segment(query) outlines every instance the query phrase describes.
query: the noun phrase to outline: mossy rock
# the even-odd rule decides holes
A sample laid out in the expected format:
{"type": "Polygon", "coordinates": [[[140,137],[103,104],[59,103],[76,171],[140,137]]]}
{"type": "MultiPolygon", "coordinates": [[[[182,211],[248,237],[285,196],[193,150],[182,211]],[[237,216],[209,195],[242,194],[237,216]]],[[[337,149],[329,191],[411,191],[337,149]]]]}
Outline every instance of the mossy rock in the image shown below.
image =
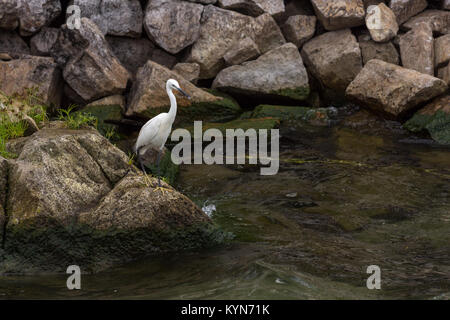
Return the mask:
{"type": "Polygon", "coordinates": [[[301,107],[289,106],[267,105],[260,105],[256,107],[251,116],[252,118],[256,118],[269,117],[276,118],[280,120],[301,120],[311,122],[318,122],[316,121],[327,123],[333,115],[334,110],[330,108],[313,108],[301,107]]]}
{"type": "Polygon", "coordinates": [[[94,116],[97,120],[97,128],[99,132],[103,135],[105,135],[112,130],[114,130],[116,126],[112,124],[105,123],[106,120],[121,120],[123,117],[122,113],[122,109],[120,105],[89,105],[76,112],[82,112],[94,116]]]}
{"type": "Polygon", "coordinates": [[[309,87],[300,87],[296,88],[287,88],[274,91],[273,90],[270,94],[281,96],[283,96],[294,100],[298,100],[303,101],[308,99],[310,92],[310,91],[309,87]]]}
{"type": "Polygon", "coordinates": [[[449,145],[450,143],[450,114],[445,112],[441,110],[439,110],[433,114],[416,113],[413,117],[404,124],[405,128],[412,132],[420,132],[424,130],[427,130],[433,139],[439,143],[449,145]]]}
{"type": "MultiPolygon", "coordinates": [[[[167,148],[160,161],[160,174],[161,178],[172,186],[175,182],[179,172],[179,166],[173,163],[171,159],[171,153],[167,148]]],[[[156,163],[156,157],[153,157],[155,161],[147,162],[146,166],[151,172],[156,178],[158,174],[158,169],[156,163]]]]}

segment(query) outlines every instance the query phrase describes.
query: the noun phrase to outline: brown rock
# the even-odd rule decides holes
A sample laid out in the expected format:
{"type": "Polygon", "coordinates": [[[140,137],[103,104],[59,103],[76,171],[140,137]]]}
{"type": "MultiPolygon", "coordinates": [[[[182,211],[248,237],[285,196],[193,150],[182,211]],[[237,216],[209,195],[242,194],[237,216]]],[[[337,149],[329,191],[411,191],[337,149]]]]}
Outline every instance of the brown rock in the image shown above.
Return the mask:
{"type": "Polygon", "coordinates": [[[450,61],[450,34],[436,38],[434,43],[435,49],[435,66],[436,68],[444,66],[450,61]]]}
{"type": "Polygon", "coordinates": [[[440,110],[448,114],[450,114],[450,94],[445,94],[435,99],[430,103],[429,103],[423,108],[418,111],[418,115],[419,114],[433,115],[440,110]]]}
{"type": "Polygon", "coordinates": [[[198,39],[200,31],[200,19],[203,12],[203,6],[199,4],[181,1],[165,0],[167,1],[154,0],[150,0],[146,10],[144,25],[150,39],[152,40],[169,53],[175,54],[192,44],[198,39]]]}
{"type": "Polygon", "coordinates": [[[400,51],[403,67],[411,69],[430,75],[434,75],[434,41],[432,28],[429,23],[422,23],[418,24],[410,31],[400,37],[400,51]]]}
{"type": "Polygon", "coordinates": [[[315,33],[316,22],[317,20],[315,16],[299,15],[294,15],[296,16],[291,16],[287,19],[282,28],[283,33],[287,41],[295,44],[300,49],[303,45],[305,43],[313,37],[315,33]]]}
{"type": "Polygon", "coordinates": [[[390,40],[396,36],[399,29],[396,19],[396,17],[392,10],[383,3],[378,4],[380,5],[372,5],[367,8],[366,25],[370,33],[373,40],[377,42],[385,42],[390,40]]]}
{"type": "Polygon", "coordinates": [[[432,29],[434,33],[437,33],[443,35],[450,33],[450,12],[441,10],[427,10],[423,12],[412,18],[401,27],[406,30],[410,30],[416,25],[420,23],[425,22],[431,24],[432,29]]]}
{"type": "Polygon", "coordinates": [[[218,0],[218,5],[225,9],[231,10],[235,10],[244,14],[256,17],[262,14],[267,13],[272,16],[277,17],[283,14],[285,10],[284,0],[218,0]]]}
{"type": "Polygon", "coordinates": [[[194,84],[196,84],[200,74],[200,66],[196,63],[178,63],[173,67],[172,71],[173,71],[179,74],[180,76],[194,84]]]}
{"type": "Polygon", "coordinates": [[[178,74],[149,60],[138,72],[130,93],[126,115],[131,116],[150,117],[154,115],[155,111],[159,111],[163,108],[166,108],[170,105],[165,86],[167,80],[172,78],[178,80],[181,88],[191,96],[191,100],[178,96],[177,101],[179,110],[186,108],[195,103],[212,102],[220,100],[220,98],[216,97],[197,87],[188,81],[178,76],[178,74]]]}
{"type": "Polygon", "coordinates": [[[390,7],[396,16],[398,25],[401,25],[409,19],[422,11],[426,9],[427,5],[428,5],[426,0],[390,0],[390,7]]]}
{"type": "Polygon", "coordinates": [[[450,86],[450,62],[448,65],[443,67],[439,68],[437,74],[438,78],[442,79],[443,80],[450,86]]]}
{"type": "Polygon", "coordinates": [[[249,60],[252,60],[260,55],[260,52],[255,42],[251,38],[247,37],[237,42],[235,46],[230,49],[224,56],[224,59],[227,65],[237,65],[249,60]]]}
{"type": "Polygon", "coordinates": [[[56,42],[58,38],[59,34],[59,29],[55,28],[51,28],[45,27],[38,33],[32,37],[30,41],[31,51],[33,55],[42,56],[49,56],[51,49],[56,42]]]}
{"type": "Polygon", "coordinates": [[[447,90],[447,86],[444,81],[434,77],[382,61],[374,59],[368,62],[363,69],[347,88],[346,93],[347,97],[358,103],[375,111],[384,114],[390,118],[398,118],[423,103],[443,93],[447,90]]]}
{"type": "Polygon", "coordinates": [[[19,19],[20,13],[19,11],[20,7],[16,0],[0,0],[0,28],[8,30],[15,30],[19,25],[19,19]]]}
{"type": "Polygon", "coordinates": [[[364,24],[365,10],[363,0],[311,0],[313,6],[315,10],[317,17],[322,23],[326,30],[335,30],[359,26],[364,24]]]}
{"type": "Polygon", "coordinates": [[[390,63],[394,64],[399,65],[400,61],[399,60],[399,55],[395,47],[392,42],[378,43],[372,40],[371,39],[370,35],[362,35],[358,37],[358,38],[363,60],[364,65],[369,61],[373,59],[378,59],[390,63]]]}
{"type": "Polygon", "coordinates": [[[36,94],[44,104],[53,104],[59,107],[61,96],[61,72],[52,58],[37,57],[29,56],[25,56],[20,59],[13,60],[5,62],[0,61],[0,90],[7,95],[12,95],[17,94],[23,96],[27,96],[30,90],[35,91],[36,94]]]}
{"type": "Polygon", "coordinates": [[[312,39],[304,45],[301,53],[304,61],[308,69],[324,86],[339,92],[344,92],[348,85],[356,76],[362,68],[362,64],[361,53],[359,45],[349,28],[344,30],[328,32],[312,39]]]}
{"type": "Polygon", "coordinates": [[[250,35],[258,46],[260,52],[265,53],[286,43],[283,35],[279,27],[273,17],[268,14],[263,14],[255,18],[253,25],[253,31],[250,35]]]}
{"type": "Polygon", "coordinates": [[[18,5],[20,6],[19,12],[20,26],[20,34],[23,36],[28,36],[33,34],[39,31],[43,27],[47,26],[55,19],[60,15],[62,10],[60,0],[28,0],[26,1],[18,1],[18,5]]]}
{"type": "Polygon", "coordinates": [[[112,95],[114,96],[109,96],[95,101],[88,104],[86,107],[99,106],[109,106],[116,105],[120,106],[123,111],[125,111],[126,104],[125,97],[121,95],[112,95]]]}

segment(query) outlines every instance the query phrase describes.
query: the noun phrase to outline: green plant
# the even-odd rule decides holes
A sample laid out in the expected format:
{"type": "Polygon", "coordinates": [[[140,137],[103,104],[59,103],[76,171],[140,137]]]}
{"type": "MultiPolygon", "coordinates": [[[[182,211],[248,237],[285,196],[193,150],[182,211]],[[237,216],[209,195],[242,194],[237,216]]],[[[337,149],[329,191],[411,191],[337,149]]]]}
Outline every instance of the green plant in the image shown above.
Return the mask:
{"type": "Polygon", "coordinates": [[[7,158],[11,158],[15,156],[15,155],[11,153],[6,150],[6,141],[13,138],[22,137],[27,129],[27,123],[23,121],[14,122],[6,115],[0,115],[0,156],[7,158]]]}
{"type": "Polygon", "coordinates": [[[84,126],[89,125],[97,127],[97,118],[87,113],[81,112],[73,112],[76,106],[72,105],[65,109],[60,109],[58,119],[65,122],[68,128],[73,129],[78,129],[84,126]]]}
{"type": "Polygon", "coordinates": [[[118,133],[116,132],[115,128],[111,127],[108,127],[106,131],[104,136],[109,140],[112,141],[116,141],[120,139],[120,137],[118,133]]]}

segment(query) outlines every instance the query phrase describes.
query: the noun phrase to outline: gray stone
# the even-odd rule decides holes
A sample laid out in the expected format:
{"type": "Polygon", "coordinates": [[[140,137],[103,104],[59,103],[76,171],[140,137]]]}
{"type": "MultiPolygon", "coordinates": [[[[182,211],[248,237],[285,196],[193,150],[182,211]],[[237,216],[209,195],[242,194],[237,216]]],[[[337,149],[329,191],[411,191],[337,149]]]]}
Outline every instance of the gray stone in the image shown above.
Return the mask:
{"type": "Polygon", "coordinates": [[[439,78],[446,82],[449,87],[450,85],[450,62],[448,65],[443,67],[439,68],[437,74],[438,78],[439,78]]]}
{"type": "Polygon", "coordinates": [[[326,87],[334,90],[339,93],[343,93],[347,87],[360,71],[362,67],[361,51],[359,45],[349,28],[344,30],[328,32],[312,39],[304,45],[301,53],[306,66],[311,73],[326,87]]]}
{"type": "Polygon", "coordinates": [[[377,59],[393,64],[399,65],[400,63],[399,54],[392,42],[378,43],[372,40],[371,39],[370,35],[360,35],[358,39],[361,50],[364,65],[369,61],[373,59],[377,59]]]}
{"type": "Polygon", "coordinates": [[[150,39],[152,40],[169,53],[175,54],[192,44],[198,39],[200,30],[200,21],[203,10],[203,6],[199,4],[193,3],[170,0],[163,1],[157,0],[158,1],[150,0],[146,10],[144,25],[150,39]]]}
{"type": "Polygon", "coordinates": [[[400,51],[403,67],[411,69],[430,75],[434,75],[434,42],[432,29],[429,23],[422,23],[418,24],[410,31],[400,37],[400,51]]]}
{"type": "Polygon", "coordinates": [[[21,4],[16,0],[0,0],[0,28],[3,29],[12,30],[16,29],[19,25],[19,19],[20,13],[19,9],[21,4]]]}
{"type": "Polygon", "coordinates": [[[264,13],[267,13],[275,17],[282,15],[285,10],[284,0],[218,0],[218,5],[225,9],[238,11],[244,14],[256,17],[264,13]]]}
{"type": "Polygon", "coordinates": [[[178,63],[173,67],[172,71],[176,72],[177,73],[185,79],[189,81],[194,84],[196,84],[200,74],[200,66],[196,63],[178,63]]]}
{"type": "Polygon", "coordinates": [[[397,17],[397,21],[398,25],[401,25],[412,17],[425,10],[428,4],[426,0],[390,0],[389,6],[397,17]]]}
{"type": "Polygon", "coordinates": [[[0,53],[23,54],[30,54],[30,49],[23,39],[14,31],[9,31],[1,30],[0,33],[0,53]]]}
{"type": "Polygon", "coordinates": [[[322,23],[326,30],[335,30],[359,26],[364,24],[365,10],[363,0],[311,0],[313,6],[315,10],[317,17],[322,23]]]}
{"type": "Polygon", "coordinates": [[[416,25],[425,22],[430,24],[434,33],[437,33],[443,35],[450,33],[450,12],[441,10],[427,10],[423,12],[412,18],[401,27],[406,30],[411,30],[416,25]]]}
{"type": "Polygon", "coordinates": [[[436,68],[444,66],[450,61],[450,34],[446,34],[448,35],[445,35],[435,39],[434,43],[435,51],[435,66],[436,68]]]}
{"type": "Polygon", "coordinates": [[[447,86],[445,82],[437,78],[409,69],[374,59],[367,63],[363,69],[347,88],[346,95],[351,99],[359,104],[363,107],[367,107],[377,112],[382,113],[389,118],[400,118],[413,109],[421,104],[438,96],[447,90],[447,86]]]}
{"type": "Polygon", "coordinates": [[[383,3],[378,4],[380,5],[372,5],[367,8],[366,21],[366,25],[370,33],[373,40],[377,42],[385,42],[390,40],[396,36],[399,29],[396,19],[396,17],[392,10],[383,3]]]}
{"type": "Polygon", "coordinates": [[[59,34],[59,29],[53,28],[44,27],[41,31],[32,37],[30,41],[31,51],[33,55],[42,56],[49,56],[53,45],[57,42],[59,34]]]}
{"type": "Polygon", "coordinates": [[[309,85],[308,76],[301,57],[296,46],[290,42],[266,53],[253,61],[249,61],[237,66],[232,66],[221,71],[217,76],[213,83],[213,87],[224,91],[252,95],[266,95],[284,97],[299,100],[306,100],[309,94],[309,85]]]}
{"type": "Polygon", "coordinates": [[[254,20],[252,33],[249,34],[254,40],[257,45],[261,53],[264,53],[286,43],[286,41],[279,27],[273,17],[266,13],[259,16],[254,20]]]}
{"type": "Polygon", "coordinates": [[[314,36],[316,28],[316,22],[317,20],[315,16],[299,15],[295,15],[288,18],[282,27],[283,33],[287,41],[295,44],[299,48],[314,36]]]}
{"type": "Polygon", "coordinates": [[[43,27],[47,26],[56,18],[60,15],[62,10],[60,0],[33,0],[21,1],[19,0],[20,6],[19,12],[20,26],[20,31],[21,35],[26,36],[31,35],[39,31],[43,27]]]}

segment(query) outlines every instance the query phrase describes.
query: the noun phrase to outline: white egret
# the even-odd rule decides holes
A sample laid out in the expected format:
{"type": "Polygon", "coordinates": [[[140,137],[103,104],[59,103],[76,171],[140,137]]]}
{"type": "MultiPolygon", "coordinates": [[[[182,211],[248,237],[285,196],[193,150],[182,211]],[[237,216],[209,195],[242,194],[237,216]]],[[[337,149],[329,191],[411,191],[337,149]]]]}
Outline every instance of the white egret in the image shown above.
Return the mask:
{"type": "Polygon", "coordinates": [[[178,91],[189,99],[191,97],[181,89],[179,83],[173,79],[169,79],[166,83],[166,90],[170,100],[170,109],[168,113],[162,113],[149,120],[141,129],[134,148],[135,151],[142,170],[146,174],[145,168],[140,158],[150,149],[156,149],[158,153],[157,157],[158,179],[158,189],[162,189],[160,179],[160,167],[159,169],[161,153],[172,129],[172,125],[175,119],[177,111],[177,103],[176,98],[172,90],[174,89],[178,91]]]}

